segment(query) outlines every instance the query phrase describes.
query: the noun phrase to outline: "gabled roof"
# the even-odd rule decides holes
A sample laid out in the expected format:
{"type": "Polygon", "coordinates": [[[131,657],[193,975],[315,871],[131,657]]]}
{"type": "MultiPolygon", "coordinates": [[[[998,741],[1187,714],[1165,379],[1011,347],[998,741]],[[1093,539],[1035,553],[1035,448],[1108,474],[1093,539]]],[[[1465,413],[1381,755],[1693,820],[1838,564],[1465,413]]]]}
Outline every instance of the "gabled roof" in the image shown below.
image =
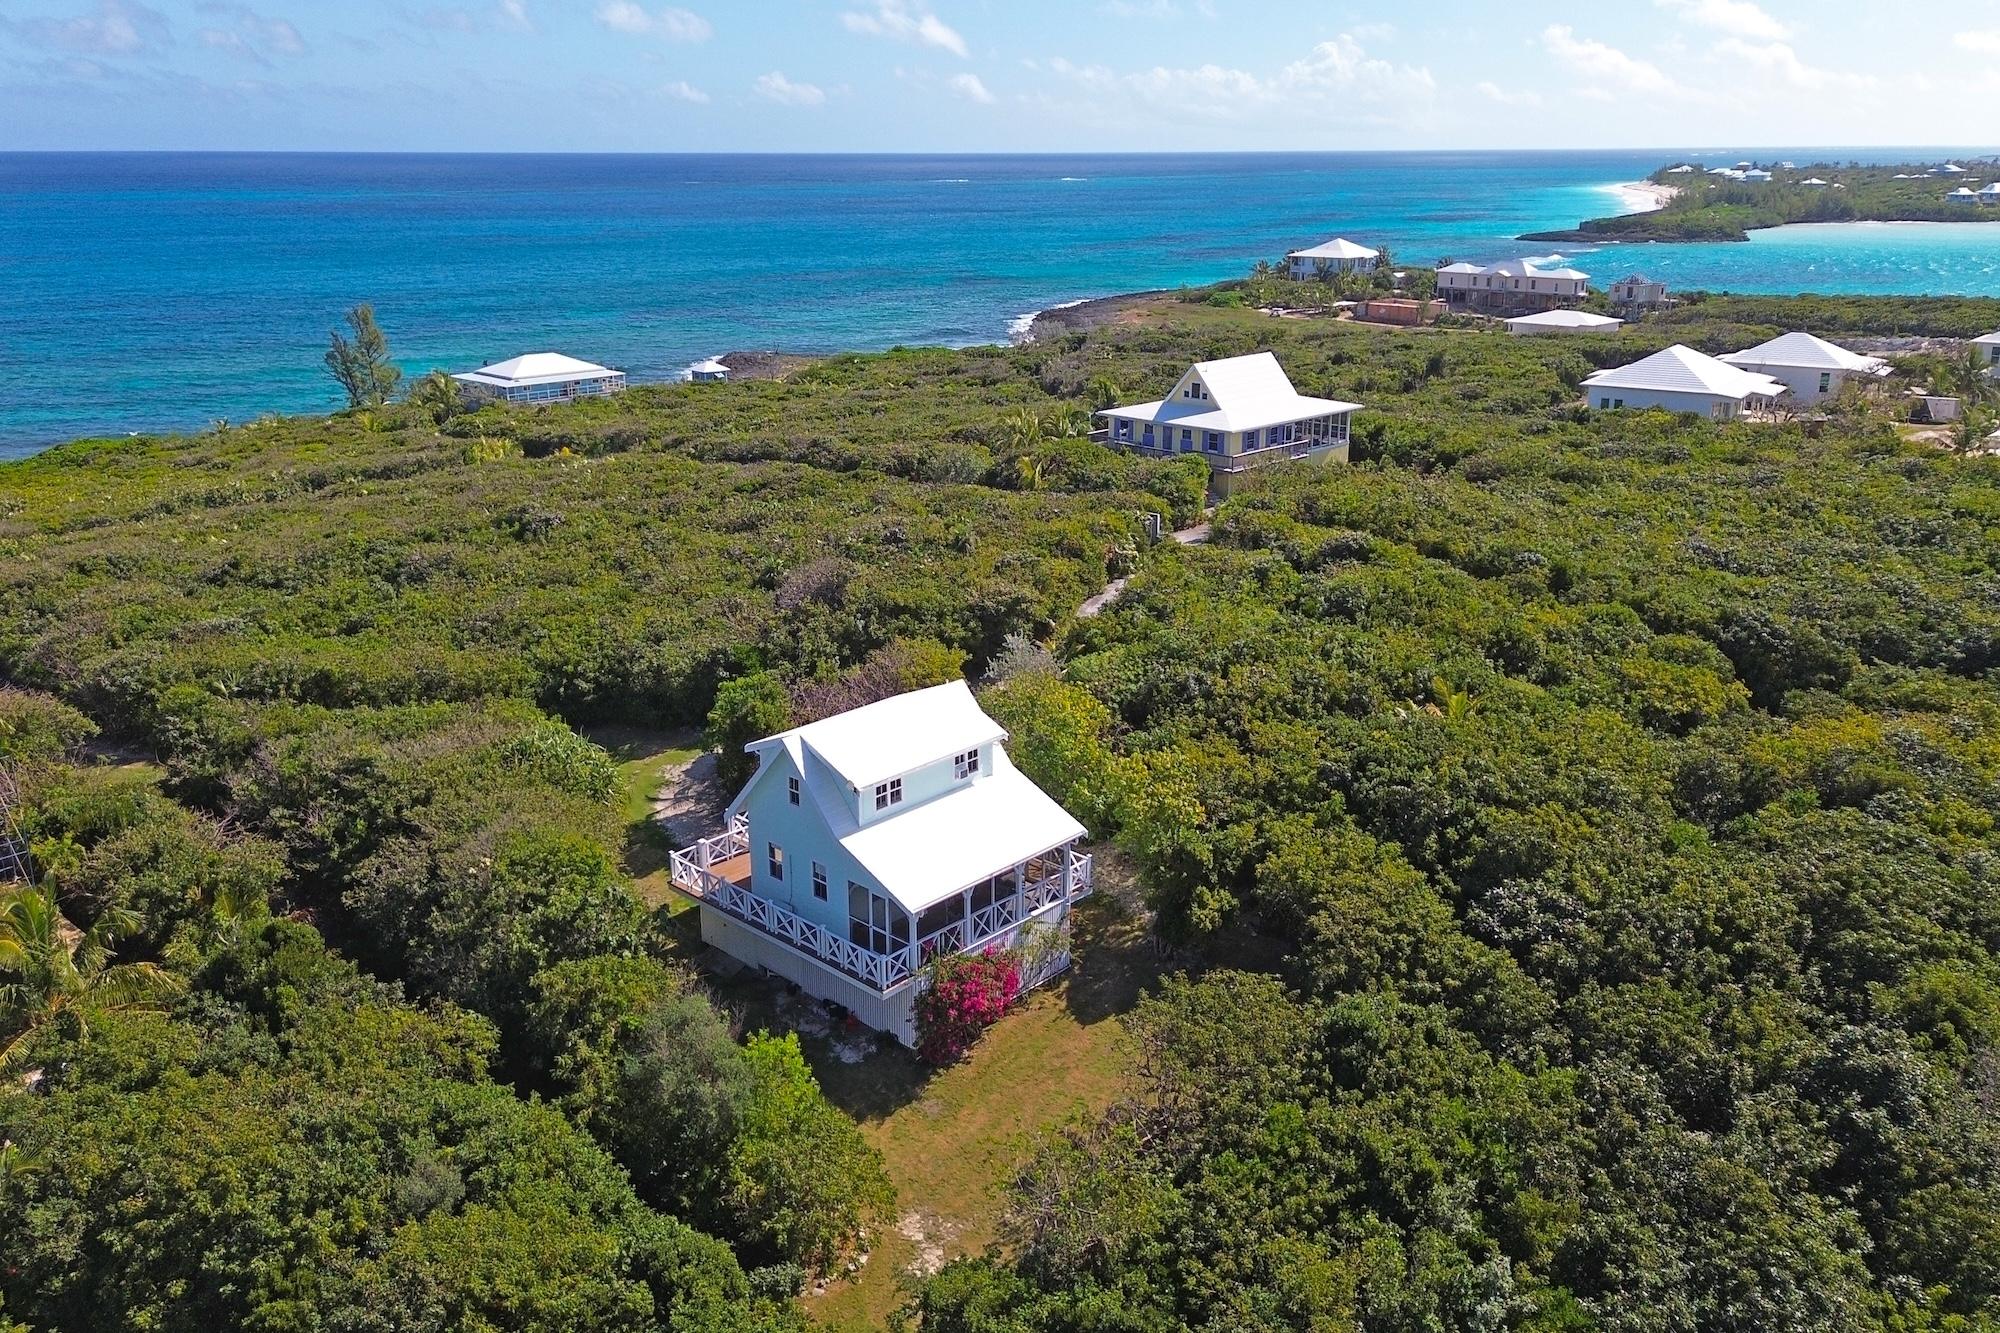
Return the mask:
{"type": "Polygon", "coordinates": [[[914,913],[1036,855],[1085,835],[1084,827],[1015,767],[1002,748],[995,746],[991,773],[965,782],[947,793],[897,814],[839,833],[842,846],[903,907],[914,913]]]}
{"type": "Polygon", "coordinates": [[[1253,430],[1309,418],[1359,410],[1360,404],[1299,395],[1273,353],[1264,352],[1196,364],[1193,369],[1207,389],[1208,398],[1196,400],[1177,398],[1109,409],[1101,415],[1172,424],[1192,430],[1234,431],[1253,430]]]}
{"type": "Polygon", "coordinates": [[[765,747],[786,742],[809,749],[852,789],[859,792],[928,764],[1005,737],[1005,730],[980,708],[963,680],[895,696],[752,742],[748,749],[761,752],[765,747]]]}
{"type": "Polygon", "coordinates": [[[543,352],[523,355],[483,367],[476,371],[455,375],[455,379],[500,385],[513,385],[542,383],[608,376],[620,373],[602,366],[557,353],[543,352]]]}
{"type": "Polygon", "coordinates": [[[1739,367],[1756,367],[1769,366],[1815,370],[1836,370],[1874,374],[1886,371],[1887,365],[1882,359],[1855,353],[1806,332],[1790,332],[1748,349],[1724,355],[1720,360],[1739,367]]]}
{"type": "Polygon", "coordinates": [[[1553,310],[1505,320],[1510,328],[1515,327],[1598,330],[1622,326],[1624,320],[1581,310],[1553,310]]]}
{"type": "Polygon", "coordinates": [[[1753,396],[1774,397],[1787,391],[1785,386],[1768,376],[1748,372],[1682,345],[1675,345],[1627,366],[1597,372],[1582,381],[1588,387],[1700,394],[1739,400],[1753,396]]]}
{"type": "Polygon", "coordinates": [[[772,770],[775,755],[786,754],[829,833],[881,889],[912,914],[1034,856],[1085,835],[1084,827],[1015,767],[1000,744],[994,744],[986,772],[953,785],[945,793],[861,823],[857,810],[874,784],[1004,737],[1004,730],[983,712],[963,681],[900,695],[760,740],[745,748],[760,755],[760,768],[730,806],[732,814],[744,808],[753,786],[772,770]]]}
{"type": "Polygon", "coordinates": [[[1336,238],[1320,245],[1289,253],[1288,258],[1356,260],[1378,259],[1381,252],[1341,238],[1336,238]]]}

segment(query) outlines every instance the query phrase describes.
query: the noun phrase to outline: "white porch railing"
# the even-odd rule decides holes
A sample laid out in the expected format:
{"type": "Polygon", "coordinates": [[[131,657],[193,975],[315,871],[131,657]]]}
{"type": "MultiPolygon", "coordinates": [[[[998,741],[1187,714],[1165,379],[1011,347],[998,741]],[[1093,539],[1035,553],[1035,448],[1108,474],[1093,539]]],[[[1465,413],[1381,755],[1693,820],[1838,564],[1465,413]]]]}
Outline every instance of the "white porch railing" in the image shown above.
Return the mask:
{"type": "Polygon", "coordinates": [[[905,948],[885,954],[860,946],[716,873],[709,867],[748,851],[747,822],[739,815],[727,832],[670,855],[670,874],[673,885],[685,894],[883,992],[909,980],[926,961],[942,951],[971,953],[1025,922],[1055,912],[1093,892],[1094,864],[1092,856],[1070,850],[1061,869],[1018,892],[974,913],[968,922],[955,923],[905,948]]]}

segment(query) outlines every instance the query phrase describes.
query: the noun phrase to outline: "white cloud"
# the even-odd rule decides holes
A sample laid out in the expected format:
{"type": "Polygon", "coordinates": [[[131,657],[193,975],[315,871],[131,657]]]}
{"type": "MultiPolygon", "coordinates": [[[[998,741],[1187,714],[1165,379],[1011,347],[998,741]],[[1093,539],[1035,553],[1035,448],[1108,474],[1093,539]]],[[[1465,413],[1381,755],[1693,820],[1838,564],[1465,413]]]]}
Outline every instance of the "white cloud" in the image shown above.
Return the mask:
{"type": "Polygon", "coordinates": [[[920,3],[913,4],[908,0],[876,0],[872,11],[847,11],[842,14],[842,22],[850,32],[914,42],[947,51],[963,58],[968,55],[967,43],[959,33],[939,19],[920,3]]]}
{"type": "Polygon", "coordinates": [[[1836,86],[1852,90],[1877,87],[1880,81],[1874,76],[1848,73],[1814,67],[1803,61],[1790,45],[1780,42],[1757,44],[1730,37],[1715,47],[1718,55],[1742,61],[1796,89],[1817,90],[1836,86]]]}
{"type": "Polygon", "coordinates": [[[294,56],[305,54],[306,44],[294,25],[285,19],[268,17],[242,4],[224,0],[210,0],[197,6],[202,12],[226,17],[234,22],[229,29],[204,29],[198,35],[203,44],[212,48],[227,50],[265,64],[269,55],[294,56]]]}
{"type": "Polygon", "coordinates": [[[710,94],[682,80],[663,85],[660,90],[662,94],[672,99],[693,104],[704,105],[711,101],[710,94]]]}
{"type": "Polygon", "coordinates": [[[756,78],[753,88],[757,95],[782,105],[806,107],[822,105],[826,99],[826,92],[815,84],[791,81],[782,72],[774,71],[756,78]]]}
{"type": "Polygon", "coordinates": [[[1571,26],[1558,24],[1545,29],[1541,38],[1545,51],[1592,85],[1582,91],[1606,95],[1614,90],[1656,95],[1671,95],[1681,91],[1674,81],[1655,66],[1595,39],[1579,38],[1571,26]]]}
{"type": "Polygon", "coordinates": [[[1688,22],[1741,38],[1775,41],[1790,35],[1791,29],[1750,0],[1656,0],[1656,4],[1679,14],[1688,22]]]}
{"type": "Polygon", "coordinates": [[[672,41],[695,43],[704,42],[713,35],[713,26],[707,19],[686,9],[669,7],[652,12],[631,0],[604,0],[595,11],[598,22],[616,31],[630,35],[655,36],[672,41]]]}
{"type": "Polygon", "coordinates": [[[1482,81],[1475,85],[1475,91],[1499,105],[1532,107],[1542,105],[1542,99],[1540,95],[1531,91],[1517,92],[1510,92],[1490,81],[1482,81]]]}
{"type": "Polygon", "coordinates": [[[1963,50],[1986,55],[2000,55],[2000,29],[1962,31],[1955,34],[1952,39],[1954,45],[1963,50]]]}
{"type": "Polygon", "coordinates": [[[980,104],[991,104],[996,100],[977,74],[966,72],[953,76],[949,81],[949,86],[961,96],[980,104]]]}
{"type": "Polygon", "coordinates": [[[1164,67],[1121,73],[1102,65],[1080,66],[1060,57],[1048,61],[1048,70],[1097,98],[1097,107],[1081,114],[1100,114],[1139,107],[1152,116],[1225,122],[1250,120],[1280,107],[1312,107],[1319,112],[1426,104],[1435,97],[1436,83],[1428,68],[1397,65],[1368,55],[1351,34],[1318,44],[1304,57],[1268,76],[1211,63],[1192,68],[1164,67]]]}
{"type": "Polygon", "coordinates": [[[100,0],[94,12],[70,18],[41,17],[23,20],[10,20],[0,16],[0,25],[32,44],[75,51],[95,55],[120,56],[137,54],[148,48],[172,41],[166,19],[158,12],[129,0],[100,0]]]}

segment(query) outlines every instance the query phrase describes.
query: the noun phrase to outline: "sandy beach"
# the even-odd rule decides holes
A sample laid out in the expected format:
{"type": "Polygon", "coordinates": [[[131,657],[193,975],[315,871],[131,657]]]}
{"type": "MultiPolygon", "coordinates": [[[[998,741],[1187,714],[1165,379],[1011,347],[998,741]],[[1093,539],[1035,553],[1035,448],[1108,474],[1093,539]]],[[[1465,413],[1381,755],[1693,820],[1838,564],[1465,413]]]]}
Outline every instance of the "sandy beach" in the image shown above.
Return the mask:
{"type": "Polygon", "coordinates": [[[1605,192],[1617,195],[1621,206],[1619,211],[1626,214],[1656,211],[1664,207],[1677,193],[1677,188],[1648,181],[1636,181],[1603,187],[1605,192]]]}

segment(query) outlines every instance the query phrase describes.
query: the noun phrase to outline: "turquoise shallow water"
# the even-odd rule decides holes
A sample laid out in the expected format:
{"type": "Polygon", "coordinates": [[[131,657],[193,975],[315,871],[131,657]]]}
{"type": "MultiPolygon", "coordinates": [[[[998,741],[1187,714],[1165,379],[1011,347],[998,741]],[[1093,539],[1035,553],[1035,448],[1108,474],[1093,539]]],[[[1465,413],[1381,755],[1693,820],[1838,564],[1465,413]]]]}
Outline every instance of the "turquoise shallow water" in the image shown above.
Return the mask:
{"type": "MultiPolygon", "coordinates": [[[[0,154],[0,458],[80,435],[195,428],[216,419],[331,408],[339,399],[319,363],[327,331],[352,302],[372,299],[405,370],[464,369],[530,350],[561,350],[659,380],[706,356],[743,347],[817,351],[1002,340],[1021,314],[1076,298],[1239,276],[1254,260],[1340,233],[1391,249],[1401,261],[1497,260],[1549,249],[1510,238],[1616,209],[1608,184],[1637,179],[1677,152],[1516,153],[806,157],[243,154],[0,154]]],[[[1637,268],[1676,284],[1753,291],[2000,293],[2000,224],[1934,227],[1799,228],[1761,234],[1749,245],[1654,246],[1565,253],[1601,281],[1637,268]]],[[[1764,150],[1760,157],[1900,160],[1917,152],[1764,150]]]]}

